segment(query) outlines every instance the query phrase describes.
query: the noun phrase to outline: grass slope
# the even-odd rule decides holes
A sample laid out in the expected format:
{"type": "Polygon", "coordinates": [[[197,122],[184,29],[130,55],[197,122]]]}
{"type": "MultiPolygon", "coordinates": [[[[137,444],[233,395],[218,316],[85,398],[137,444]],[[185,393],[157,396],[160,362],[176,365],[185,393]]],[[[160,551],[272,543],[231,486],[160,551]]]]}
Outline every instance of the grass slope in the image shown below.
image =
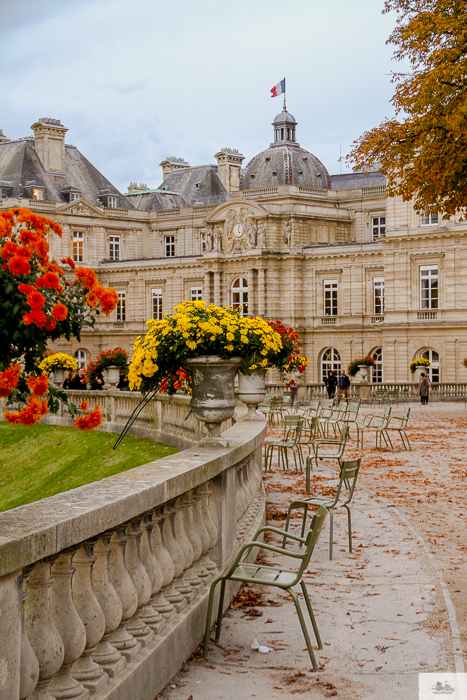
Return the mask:
{"type": "Polygon", "coordinates": [[[112,451],[117,435],[97,431],[84,433],[76,429],[50,425],[14,426],[0,421],[0,511],[4,511],[90,483],[177,452],[177,449],[152,440],[126,436],[117,450],[112,451]]]}

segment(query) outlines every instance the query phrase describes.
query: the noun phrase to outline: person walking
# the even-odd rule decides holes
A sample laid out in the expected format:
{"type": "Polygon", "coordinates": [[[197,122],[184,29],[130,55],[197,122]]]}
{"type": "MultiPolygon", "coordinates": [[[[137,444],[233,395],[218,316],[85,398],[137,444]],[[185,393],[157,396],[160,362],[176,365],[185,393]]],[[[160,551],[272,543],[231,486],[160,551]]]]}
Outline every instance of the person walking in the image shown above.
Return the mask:
{"type": "Polygon", "coordinates": [[[421,375],[419,387],[421,399],[421,405],[428,405],[429,396],[430,382],[425,373],[421,373],[421,375]]]}
{"type": "Polygon", "coordinates": [[[345,370],[341,370],[338,382],[339,389],[338,392],[338,405],[342,397],[345,397],[346,402],[348,399],[350,384],[351,384],[349,376],[346,374],[345,370]]]}
{"type": "Polygon", "coordinates": [[[338,381],[337,377],[331,369],[326,377],[324,382],[326,387],[329,399],[333,398],[335,394],[338,381]]]}

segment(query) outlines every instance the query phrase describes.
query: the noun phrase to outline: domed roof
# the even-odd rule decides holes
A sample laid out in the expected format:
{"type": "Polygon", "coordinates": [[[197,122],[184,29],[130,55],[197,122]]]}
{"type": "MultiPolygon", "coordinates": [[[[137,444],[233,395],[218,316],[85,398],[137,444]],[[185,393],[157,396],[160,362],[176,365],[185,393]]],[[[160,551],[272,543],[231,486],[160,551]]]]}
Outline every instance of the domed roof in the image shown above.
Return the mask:
{"type": "Polygon", "coordinates": [[[240,189],[246,190],[284,185],[296,185],[313,188],[331,189],[331,181],[328,171],[318,158],[298,145],[289,143],[273,144],[267,149],[253,158],[248,164],[242,174],[240,189]]]}
{"type": "Polygon", "coordinates": [[[242,174],[240,185],[241,190],[259,189],[284,185],[292,185],[322,189],[331,189],[331,181],[328,171],[318,158],[301,147],[295,139],[297,122],[293,116],[285,109],[273,121],[274,139],[269,148],[256,156],[248,163],[242,174]]]}
{"type": "Polygon", "coordinates": [[[290,122],[295,124],[297,123],[294,117],[290,113],[285,110],[283,110],[280,114],[275,117],[274,122],[275,124],[285,122],[290,122]]]}

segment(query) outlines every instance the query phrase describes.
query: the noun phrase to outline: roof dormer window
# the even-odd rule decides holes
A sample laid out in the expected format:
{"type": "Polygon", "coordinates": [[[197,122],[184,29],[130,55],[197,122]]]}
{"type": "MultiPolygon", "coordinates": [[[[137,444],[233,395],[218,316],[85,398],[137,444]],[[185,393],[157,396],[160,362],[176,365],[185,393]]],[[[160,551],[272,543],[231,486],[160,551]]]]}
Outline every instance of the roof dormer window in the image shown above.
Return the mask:
{"type": "Polygon", "coordinates": [[[33,188],[32,198],[35,200],[43,200],[44,198],[44,188],[40,187],[37,187],[33,188]]]}

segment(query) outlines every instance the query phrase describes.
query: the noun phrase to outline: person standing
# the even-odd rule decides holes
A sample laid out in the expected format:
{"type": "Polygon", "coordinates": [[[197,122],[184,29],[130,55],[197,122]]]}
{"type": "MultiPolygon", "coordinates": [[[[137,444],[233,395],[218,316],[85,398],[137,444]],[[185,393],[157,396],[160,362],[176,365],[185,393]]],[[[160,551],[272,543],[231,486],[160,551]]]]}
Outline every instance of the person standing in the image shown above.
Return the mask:
{"type": "Polygon", "coordinates": [[[339,389],[338,394],[338,404],[343,396],[348,400],[349,390],[351,382],[349,377],[346,373],[345,370],[341,370],[338,382],[339,389]]]}
{"type": "Polygon", "coordinates": [[[421,373],[421,375],[419,387],[421,399],[421,405],[428,405],[429,395],[430,382],[425,373],[421,373]]]}
{"type": "Polygon", "coordinates": [[[338,381],[336,376],[332,370],[330,370],[327,377],[326,377],[324,382],[327,390],[328,396],[330,399],[334,397],[336,390],[337,383],[338,381]]]}
{"type": "Polygon", "coordinates": [[[69,388],[75,390],[87,390],[87,386],[84,368],[80,368],[71,383],[69,388]]]}

